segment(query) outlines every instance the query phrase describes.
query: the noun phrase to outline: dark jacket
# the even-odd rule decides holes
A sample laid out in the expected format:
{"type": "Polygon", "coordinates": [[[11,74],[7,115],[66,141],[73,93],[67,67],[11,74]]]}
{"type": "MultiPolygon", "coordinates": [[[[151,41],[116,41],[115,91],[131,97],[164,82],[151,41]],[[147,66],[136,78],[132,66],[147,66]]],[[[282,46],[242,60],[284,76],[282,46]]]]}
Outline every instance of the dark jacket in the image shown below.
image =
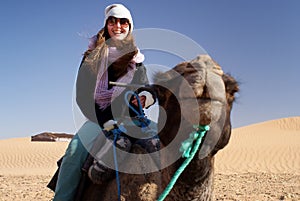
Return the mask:
{"type": "MultiPolygon", "coordinates": [[[[94,95],[95,88],[97,77],[97,72],[95,72],[90,68],[86,67],[86,65],[82,65],[84,58],[80,65],[77,77],[76,86],[76,100],[79,107],[85,117],[94,122],[99,124],[102,127],[105,122],[119,115],[122,115],[124,111],[124,107],[127,107],[125,103],[124,96],[129,89],[126,88],[112,103],[113,104],[109,106],[104,110],[99,110],[97,105],[95,104],[94,95]]],[[[131,84],[140,84],[145,85],[149,84],[145,66],[141,63],[136,64],[137,68],[133,78],[131,84]]],[[[153,98],[154,96],[153,92],[149,91],[153,94],[153,98]]],[[[139,92],[140,90],[136,90],[139,92]]]]}

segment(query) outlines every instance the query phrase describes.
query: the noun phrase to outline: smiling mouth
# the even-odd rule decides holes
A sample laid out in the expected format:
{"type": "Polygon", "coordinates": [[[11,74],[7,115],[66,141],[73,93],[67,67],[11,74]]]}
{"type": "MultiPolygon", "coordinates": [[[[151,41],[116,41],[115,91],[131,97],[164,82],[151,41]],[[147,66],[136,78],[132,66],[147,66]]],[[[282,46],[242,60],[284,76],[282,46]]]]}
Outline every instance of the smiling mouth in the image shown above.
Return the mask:
{"type": "Polygon", "coordinates": [[[114,34],[118,35],[119,34],[123,34],[125,32],[119,31],[113,31],[114,34]]]}

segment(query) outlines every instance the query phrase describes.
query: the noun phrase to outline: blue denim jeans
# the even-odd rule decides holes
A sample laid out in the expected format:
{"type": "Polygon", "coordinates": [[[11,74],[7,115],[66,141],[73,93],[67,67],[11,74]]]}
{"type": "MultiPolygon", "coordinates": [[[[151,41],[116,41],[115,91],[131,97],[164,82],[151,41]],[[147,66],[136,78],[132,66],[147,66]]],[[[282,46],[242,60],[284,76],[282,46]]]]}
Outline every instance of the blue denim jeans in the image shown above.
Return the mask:
{"type": "Polygon", "coordinates": [[[69,144],[64,156],[62,162],[60,169],[57,183],[55,191],[55,195],[53,201],[70,201],[74,200],[75,194],[80,181],[81,175],[81,169],[88,155],[90,149],[92,148],[93,142],[101,132],[101,129],[98,124],[90,121],[86,121],[78,131],[69,144]]]}
{"type": "MultiPolygon", "coordinates": [[[[96,139],[97,143],[99,140],[105,142],[105,137],[99,125],[90,121],[86,121],[82,126],[75,135],[69,144],[64,156],[61,164],[55,191],[55,195],[53,201],[73,201],[75,197],[77,188],[79,184],[82,172],[81,173],[81,169],[88,155],[89,151],[91,151],[92,147],[96,139]],[[103,141],[102,136],[98,136],[103,134],[103,141]]],[[[157,133],[157,123],[152,122],[149,127],[157,133]]],[[[138,140],[144,145],[148,141],[142,140],[138,140]]],[[[132,131],[129,129],[132,133],[136,131],[132,131]]],[[[152,152],[153,150],[149,150],[152,152]]]]}

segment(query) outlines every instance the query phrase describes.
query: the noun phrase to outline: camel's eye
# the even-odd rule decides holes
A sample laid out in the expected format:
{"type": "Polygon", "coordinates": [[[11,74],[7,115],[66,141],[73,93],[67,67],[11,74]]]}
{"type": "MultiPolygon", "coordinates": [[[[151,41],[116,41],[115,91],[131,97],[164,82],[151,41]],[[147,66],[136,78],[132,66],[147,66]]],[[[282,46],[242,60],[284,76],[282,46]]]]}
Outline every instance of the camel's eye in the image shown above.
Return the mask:
{"type": "Polygon", "coordinates": [[[192,64],[190,63],[189,62],[186,68],[194,68],[192,64]]]}

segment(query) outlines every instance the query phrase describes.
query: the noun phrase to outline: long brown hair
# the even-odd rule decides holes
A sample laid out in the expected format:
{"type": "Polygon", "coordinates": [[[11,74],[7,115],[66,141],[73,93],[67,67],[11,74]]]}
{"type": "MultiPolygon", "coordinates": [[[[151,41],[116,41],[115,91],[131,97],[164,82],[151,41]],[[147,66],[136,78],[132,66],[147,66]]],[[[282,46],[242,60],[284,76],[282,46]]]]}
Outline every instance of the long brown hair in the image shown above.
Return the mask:
{"type": "MultiPolygon", "coordinates": [[[[127,73],[127,67],[129,63],[132,59],[137,53],[138,51],[136,46],[135,43],[133,35],[129,32],[127,37],[125,39],[118,41],[114,41],[110,39],[110,36],[108,32],[107,26],[105,24],[105,27],[100,30],[99,31],[96,36],[97,38],[95,46],[95,50],[96,49],[101,48],[101,46],[108,46],[112,45],[116,47],[117,49],[123,53],[121,57],[111,64],[108,65],[113,69],[113,70],[116,77],[119,77],[127,73]]],[[[87,49],[84,54],[84,58],[86,58],[94,49],[87,49]]],[[[100,66],[96,66],[92,65],[93,66],[97,68],[92,70],[98,71],[98,69],[96,69],[100,66]]]]}

